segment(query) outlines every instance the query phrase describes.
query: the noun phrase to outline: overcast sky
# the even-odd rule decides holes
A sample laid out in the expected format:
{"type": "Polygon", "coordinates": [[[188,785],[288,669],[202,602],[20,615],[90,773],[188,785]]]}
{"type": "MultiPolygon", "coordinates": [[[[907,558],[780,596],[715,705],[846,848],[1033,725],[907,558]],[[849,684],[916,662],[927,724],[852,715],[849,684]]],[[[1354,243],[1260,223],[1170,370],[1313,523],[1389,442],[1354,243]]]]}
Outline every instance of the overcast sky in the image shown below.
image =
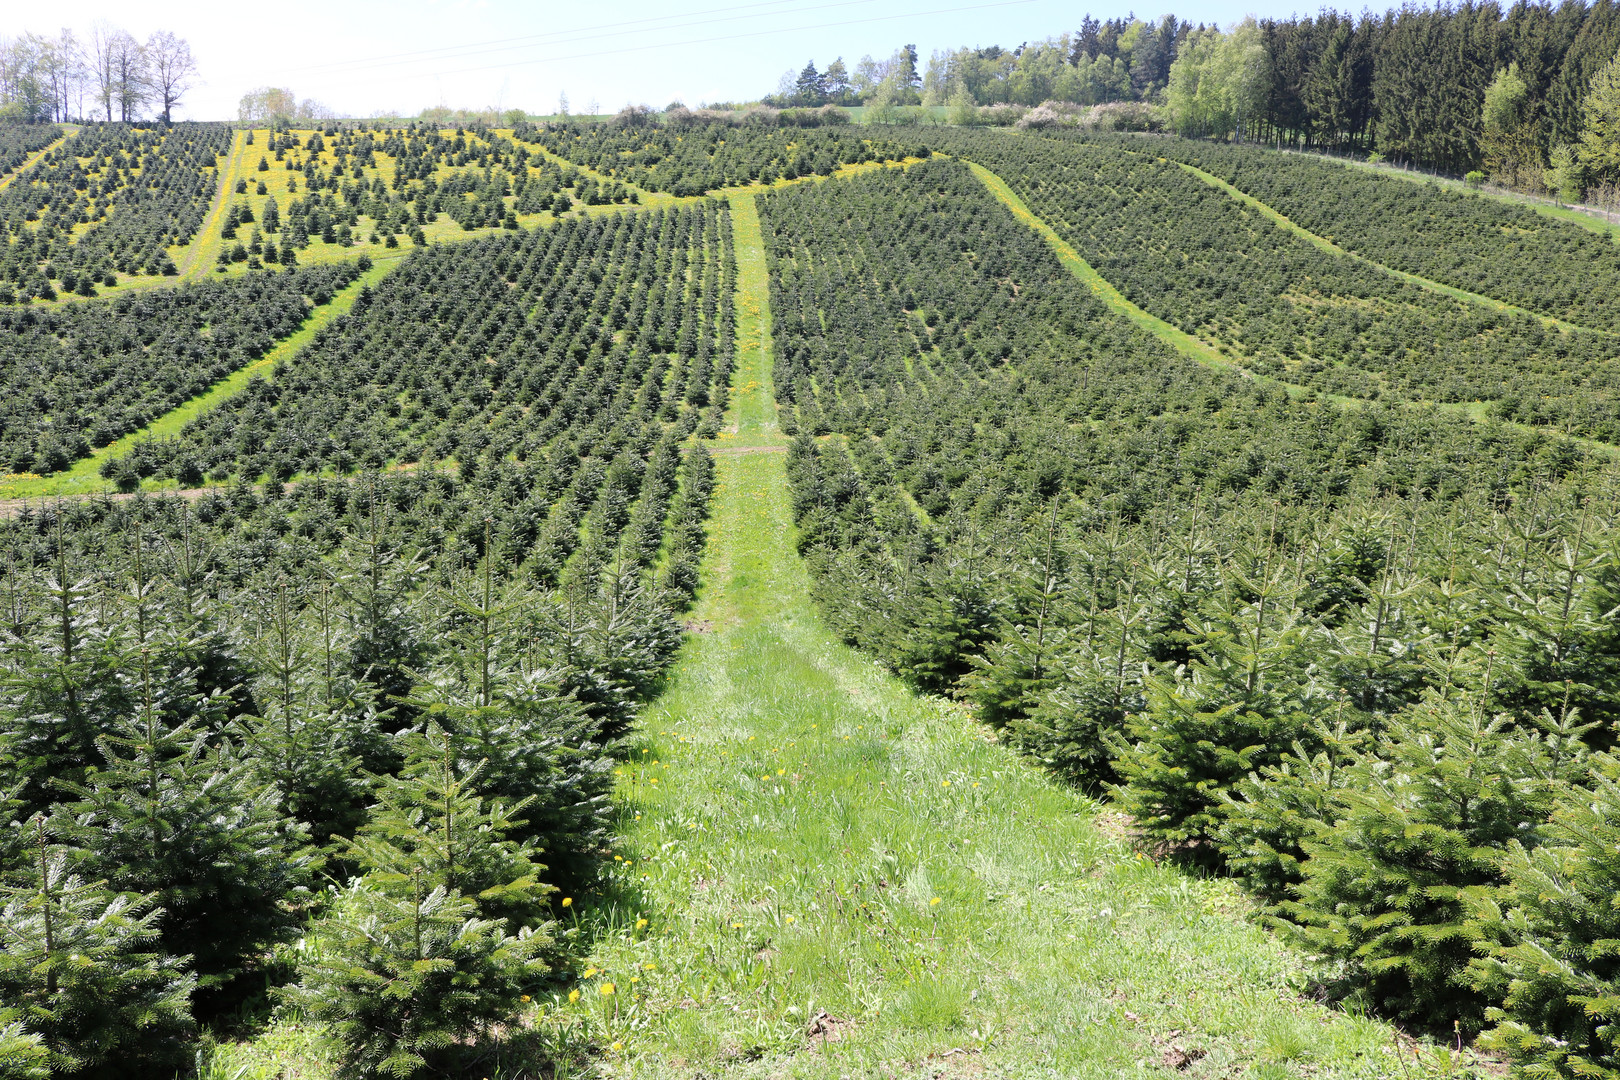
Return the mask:
{"type": "MultiPolygon", "coordinates": [[[[840,54],[851,66],[865,52],[882,59],[903,43],[915,43],[924,57],[935,48],[998,44],[1008,47],[1075,29],[1088,6],[1060,0],[712,0],[531,3],[509,0],[287,0],[269,5],[222,4],[215,0],[79,0],[54,10],[72,15],[68,24],[50,20],[45,5],[10,3],[0,31],[54,33],[65,25],[82,35],[100,18],[143,38],[154,29],[169,29],[190,41],[201,75],[175,118],[234,119],[241,94],[264,84],[290,88],[299,98],[315,98],[345,116],[367,116],[380,111],[412,115],[427,106],[522,108],[539,113],[554,111],[561,93],[568,95],[573,111],[614,111],[628,102],[654,105],[753,99],[774,89],[782,72],[813,59],[820,68],[840,54]]],[[[1228,24],[1248,13],[1283,15],[1297,7],[1270,0],[1271,10],[1257,10],[1253,0],[1201,0],[1201,6],[1175,11],[1180,17],[1228,24]]],[[[1089,10],[1102,19],[1129,13],[1126,3],[1102,0],[1089,10]]]]}

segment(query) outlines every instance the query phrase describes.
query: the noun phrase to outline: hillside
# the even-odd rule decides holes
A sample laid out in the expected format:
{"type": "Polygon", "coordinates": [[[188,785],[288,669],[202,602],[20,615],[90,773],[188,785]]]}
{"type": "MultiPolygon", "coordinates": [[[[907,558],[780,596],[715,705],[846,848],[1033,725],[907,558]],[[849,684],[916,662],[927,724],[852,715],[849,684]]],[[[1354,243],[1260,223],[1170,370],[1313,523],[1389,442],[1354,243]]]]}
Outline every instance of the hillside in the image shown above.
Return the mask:
{"type": "MultiPolygon", "coordinates": [[[[1480,194],[1420,186],[1313,158],[1164,138],[932,129],[792,131],[704,120],[696,127],[551,125],[499,131],[240,132],[196,175],[217,185],[192,236],[156,236],[178,271],[8,308],[1,533],[9,644],[0,694],[0,790],[8,791],[0,970],[0,1052],[95,1076],[181,1070],[201,1045],[206,1075],[1294,1075],[1591,1074],[1617,1066],[1607,1015],[1616,780],[1620,328],[1598,297],[1617,268],[1613,235],[1480,194]],[[65,925],[90,961],[54,977],[65,925]],[[70,995],[129,1004],[87,1015],[70,995]],[[247,228],[261,252],[231,259],[247,228]]],[[[169,158],[82,157],[69,134],[10,181],[31,187],[135,182],[169,158]]]]}

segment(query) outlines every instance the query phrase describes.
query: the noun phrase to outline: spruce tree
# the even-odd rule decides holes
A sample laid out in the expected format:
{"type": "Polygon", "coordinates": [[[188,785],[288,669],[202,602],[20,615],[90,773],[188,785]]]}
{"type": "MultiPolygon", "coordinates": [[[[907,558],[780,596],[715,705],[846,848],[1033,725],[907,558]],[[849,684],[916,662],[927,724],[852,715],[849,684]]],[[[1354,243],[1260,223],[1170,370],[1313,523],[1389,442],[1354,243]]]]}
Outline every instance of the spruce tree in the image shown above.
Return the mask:
{"type": "Polygon", "coordinates": [[[1306,856],[1297,899],[1280,908],[1298,926],[1293,932],[1312,952],[1340,959],[1377,1007],[1408,1022],[1438,1030],[1478,1030],[1489,1000],[1465,976],[1476,935],[1469,927],[1468,898],[1488,895],[1503,883],[1502,857],[1510,842],[1537,847],[1554,792],[1583,775],[1578,738],[1566,731],[1549,738],[1515,731],[1506,716],[1487,717],[1488,668],[1479,691],[1463,694],[1452,683],[1430,691],[1419,705],[1395,717],[1371,751],[1358,754],[1334,800],[1341,807],[1333,819],[1315,822],[1300,844],[1306,856]]]}
{"type": "Polygon", "coordinates": [[[465,769],[456,759],[452,737],[434,725],[426,733],[405,734],[407,764],[401,777],[384,779],[369,822],[350,846],[350,857],[366,872],[335,895],[298,949],[298,983],[284,991],[284,998],[327,1027],[341,1048],[346,1075],[407,1077],[444,1069],[477,1053],[477,1039],[495,1024],[512,1020],[523,992],[533,989],[549,970],[543,956],[553,948],[548,924],[536,924],[550,888],[538,880],[543,868],[531,859],[532,845],[506,838],[517,823],[507,803],[485,800],[476,792],[477,768],[465,769]]]}

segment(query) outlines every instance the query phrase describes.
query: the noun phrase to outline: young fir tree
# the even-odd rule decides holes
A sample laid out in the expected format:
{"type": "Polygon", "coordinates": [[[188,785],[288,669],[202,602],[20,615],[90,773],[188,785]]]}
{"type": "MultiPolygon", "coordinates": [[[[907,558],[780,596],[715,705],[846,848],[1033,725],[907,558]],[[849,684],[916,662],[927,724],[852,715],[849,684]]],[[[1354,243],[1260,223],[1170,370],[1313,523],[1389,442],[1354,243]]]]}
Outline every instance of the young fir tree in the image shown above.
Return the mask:
{"type": "Polygon", "coordinates": [[[1480,1043],[1507,1058],[1527,1076],[1578,1078],[1620,1076],[1620,871],[1620,760],[1608,754],[1595,756],[1588,788],[1568,787],[1560,792],[1540,848],[1509,840],[1503,862],[1506,884],[1495,894],[1471,898],[1472,926],[1485,954],[1472,960],[1471,983],[1490,1000],[1501,1004],[1486,1011],[1494,1026],[1480,1036],[1480,1043]]]}
{"type": "Polygon", "coordinates": [[[0,1002],[0,1063],[4,1063],[9,1041],[18,1076],[38,1075],[38,1053],[27,1045],[36,1037],[47,1053],[51,1074],[101,1079],[171,1074],[184,1064],[185,1041],[192,1031],[189,1004],[196,978],[185,970],[184,958],[166,955],[156,948],[161,909],[154,907],[152,894],[120,893],[71,873],[69,856],[49,839],[47,821],[38,816],[25,827],[29,836],[28,857],[16,885],[0,888],[0,1002]]]}
{"type": "Polygon", "coordinates": [[[351,846],[351,857],[367,871],[340,892],[297,949],[299,981],[282,995],[328,1029],[341,1047],[345,1075],[405,1077],[450,1068],[477,1052],[477,1039],[493,1025],[512,1020],[523,992],[533,989],[549,970],[543,957],[553,946],[548,924],[513,927],[511,923],[533,918],[542,909],[549,887],[538,882],[542,868],[529,857],[529,848],[505,837],[515,822],[505,804],[484,802],[475,789],[476,774],[460,769],[448,734],[433,728],[428,733],[407,735],[407,765],[402,777],[385,781],[373,817],[351,846]]]}
{"type": "Polygon", "coordinates": [[[162,909],[159,946],[167,955],[191,957],[201,993],[197,1011],[210,1014],[233,1007],[250,986],[249,974],[261,966],[269,946],[291,934],[296,923],[287,901],[305,885],[306,860],[295,854],[304,844],[304,829],[279,813],[279,794],[230,742],[213,747],[194,721],[181,718],[195,710],[189,685],[156,685],[148,665],[141,672],[139,711],[117,722],[98,742],[104,765],[81,783],[63,784],[73,799],[63,807],[72,824],[66,837],[78,853],[81,871],[117,891],[152,896],[162,909]]]}
{"type": "Polygon", "coordinates": [[[527,670],[522,658],[529,645],[524,621],[541,600],[521,581],[496,583],[492,557],[486,556],[472,572],[453,580],[445,591],[450,613],[441,629],[440,661],[420,682],[411,701],[423,723],[435,725],[449,736],[459,769],[477,769],[479,790],[488,798],[527,802],[523,824],[513,826],[511,836],[534,841],[546,857],[555,884],[574,894],[594,878],[599,862],[595,855],[605,834],[612,763],[596,745],[602,725],[569,692],[564,674],[551,669],[527,670]]]}
{"type": "Polygon", "coordinates": [[[1300,844],[1306,856],[1297,900],[1280,905],[1285,917],[1298,925],[1292,932],[1313,952],[1339,959],[1379,1008],[1410,1023],[1448,1031],[1456,1024],[1477,1031],[1489,1000],[1464,977],[1476,935],[1469,927],[1468,897],[1488,895],[1503,883],[1502,857],[1510,842],[1536,847],[1555,791],[1582,776],[1579,730],[1560,723],[1550,737],[1515,731],[1505,717],[1486,717],[1489,675],[1480,691],[1463,695],[1451,683],[1428,693],[1420,704],[1394,718],[1371,752],[1358,754],[1334,799],[1341,809],[1333,819],[1316,822],[1300,844]]]}
{"type": "Polygon", "coordinates": [[[1265,766],[1241,780],[1220,796],[1225,808],[1217,837],[1227,865],[1251,893],[1272,908],[1290,899],[1303,877],[1304,841],[1318,823],[1334,821],[1340,809],[1338,794],[1352,774],[1347,768],[1371,736],[1348,728],[1342,702],[1332,725],[1317,720],[1307,741],[1297,741],[1279,764],[1265,766]]]}
{"type": "Polygon", "coordinates": [[[328,606],[329,592],[323,585],[315,590],[314,603],[306,607],[299,600],[306,598],[283,580],[244,597],[254,641],[249,650],[262,677],[255,697],[264,715],[243,718],[249,748],[265,777],[276,787],[282,812],[307,827],[312,844],[327,849],[334,838],[349,838],[364,821],[371,786],[364,767],[393,758],[378,744],[383,740],[367,685],[341,678],[335,668],[334,617],[328,606]]]}
{"type": "Polygon", "coordinates": [[[1188,628],[1195,659],[1173,675],[1146,678],[1146,708],[1128,721],[1129,738],[1114,739],[1115,769],[1122,778],[1121,801],[1151,842],[1205,864],[1219,864],[1221,852],[1213,842],[1225,809],[1220,796],[1247,775],[1279,762],[1297,741],[1312,755],[1318,749],[1310,744],[1311,719],[1328,705],[1308,672],[1315,641],[1315,626],[1301,619],[1294,600],[1300,590],[1297,574],[1268,551],[1248,573],[1231,561],[1226,568],[1228,586],[1188,628]]]}
{"type": "MultiPolygon", "coordinates": [[[[0,650],[0,727],[15,735],[0,786],[17,787],[27,813],[46,810],[57,797],[56,782],[81,779],[88,769],[100,763],[96,742],[111,716],[128,713],[132,706],[129,681],[122,677],[122,645],[102,614],[92,582],[71,563],[58,530],[55,561],[28,596],[7,607],[12,612],[5,650],[0,650]]],[[[7,574],[7,589],[16,589],[20,574],[7,574]]]]}
{"type": "Polygon", "coordinates": [[[21,1009],[0,1007],[0,1080],[50,1080],[50,1054],[41,1036],[28,1030],[21,1021],[21,1009]]]}
{"type": "Polygon", "coordinates": [[[1011,596],[1008,611],[1002,615],[996,639],[979,655],[969,658],[974,670],[962,679],[963,694],[976,705],[981,720],[1001,729],[1031,714],[1044,694],[1058,684],[1059,660],[1076,618],[1065,599],[1070,591],[1063,577],[1067,557],[1059,533],[1060,498],[1053,496],[1034,539],[1006,584],[1011,596]]]}
{"type": "Polygon", "coordinates": [[[475,900],[479,916],[503,919],[511,930],[539,921],[552,887],[540,881],[545,868],[536,861],[533,840],[517,841],[508,837],[525,823],[517,816],[527,808],[528,801],[485,800],[477,785],[483,762],[467,763],[459,756],[456,737],[432,722],[425,732],[404,733],[406,763],[400,776],[381,778],[369,820],[348,845],[348,856],[377,886],[400,888],[414,875],[427,890],[443,887],[475,900]]]}

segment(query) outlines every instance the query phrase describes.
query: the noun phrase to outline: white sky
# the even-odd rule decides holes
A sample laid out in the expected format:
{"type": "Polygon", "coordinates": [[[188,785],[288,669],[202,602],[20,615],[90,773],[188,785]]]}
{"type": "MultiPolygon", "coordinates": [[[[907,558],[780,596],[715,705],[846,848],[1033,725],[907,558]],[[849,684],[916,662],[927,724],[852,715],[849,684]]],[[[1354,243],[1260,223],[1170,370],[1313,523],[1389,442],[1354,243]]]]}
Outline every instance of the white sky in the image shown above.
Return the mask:
{"type": "MultiPolygon", "coordinates": [[[[1076,29],[1088,6],[1059,0],[738,0],[619,0],[599,5],[511,0],[287,0],[269,5],[222,4],[215,0],[81,0],[56,10],[72,19],[52,18],[43,6],[12,1],[0,19],[0,34],[53,33],[66,26],[82,36],[98,18],[144,38],[155,29],[168,29],[189,40],[201,74],[175,118],[235,119],[238,99],[255,86],[283,86],[352,117],[381,111],[412,115],[427,106],[523,108],[534,113],[554,112],[560,93],[567,92],[573,112],[585,112],[593,99],[605,113],[627,104],[748,100],[773,90],[782,72],[813,59],[822,68],[840,53],[850,66],[865,52],[881,59],[910,41],[924,58],[935,48],[998,44],[1006,47],[1076,29]]],[[[1204,0],[1200,8],[1178,10],[1178,16],[1227,24],[1254,8],[1240,0],[1204,0]]],[[[1096,0],[1090,11],[1102,19],[1129,13],[1128,0],[1096,0]]]]}

